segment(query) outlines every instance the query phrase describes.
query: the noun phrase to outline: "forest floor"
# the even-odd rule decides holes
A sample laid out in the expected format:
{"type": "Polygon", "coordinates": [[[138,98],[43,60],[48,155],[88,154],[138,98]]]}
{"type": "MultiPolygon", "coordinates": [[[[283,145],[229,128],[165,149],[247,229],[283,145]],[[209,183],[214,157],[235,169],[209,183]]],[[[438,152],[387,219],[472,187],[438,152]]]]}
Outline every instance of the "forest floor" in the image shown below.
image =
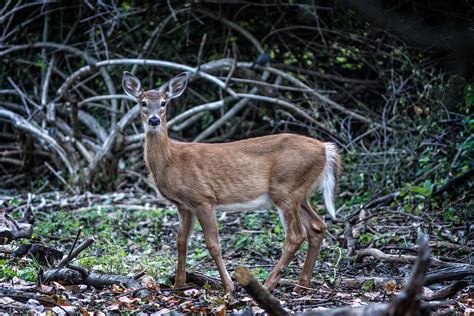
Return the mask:
{"type": "MultiPolygon", "coordinates": [[[[95,195],[69,196],[64,193],[51,193],[17,197],[0,196],[16,208],[11,216],[19,216],[26,206],[34,211],[33,239],[14,241],[10,248],[16,249],[20,244],[37,243],[68,253],[80,231],[79,241],[92,236],[95,242],[71,262],[90,271],[133,276],[140,272],[139,284],[149,289],[151,295],[146,298],[135,297],[137,292],[117,285],[100,289],[85,285],[65,285],[61,282],[44,280],[41,276],[43,272],[58,263],[46,264],[37,256],[29,254],[22,256],[2,253],[0,268],[1,290],[10,289],[16,292],[0,298],[0,308],[9,312],[31,310],[45,312],[50,309],[58,313],[73,312],[150,312],[217,313],[223,316],[225,312],[262,311],[238,284],[233,295],[226,295],[220,290],[207,286],[190,286],[184,289],[173,289],[171,279],[174,273],[177,252],[174,240],[179,220],[175,208],[159,206],[152,197],[126,192],[107,195],[95,195]]],[[[472,227],[455,218],[436,217],[436,212],[412,213],[400,210],[396,200],[370,208],[358,204],[351,207],[345,204],[345,209],[357,209],[347,221],[355,242],[356,250],[375,248],[386,254],[395,254],[393,263],[369,256],[356,263],[348,254],[344,233],[344,221],[327,220],[328,230],[315,271],[311,288],[300,294],[294,292],[294,285],[300,273],[306,250],[306,242],[302,247],[284,275],[281,283],[273,293],[289,311],[320,310],[338,306],[356,306],[391,300],[401,289],[405,278],[411,274],[413,264],[402,262],[411,255],[416,256],[418,230],[429,234],[433,257],[442,260],[441,264],[432,264],[429,274],[460,264],[472,264],[472,227]]],[[[275,210],[258,210],[242,213],[218,213],[221,243],[225,263],[231,276],[238,265],[247,266],[258,280],[264,281],[281,254],[284,232],[275,210]]],[[[472,265],[466,265],[471,268],[470,283],[461,285],[461,290],[439,299],[433,294],[444,286],[452,285],[454,281],[433,283],[424,289],[425,304],[436,306],[435,311],[462,312],[473,306],[472,265]]],[[[187,261],[188,271],[197,271],[210,277],[219,278],[214,263],[207,252],[199,224],[196,224],[195,231],[191,239],[187,261]]]]}

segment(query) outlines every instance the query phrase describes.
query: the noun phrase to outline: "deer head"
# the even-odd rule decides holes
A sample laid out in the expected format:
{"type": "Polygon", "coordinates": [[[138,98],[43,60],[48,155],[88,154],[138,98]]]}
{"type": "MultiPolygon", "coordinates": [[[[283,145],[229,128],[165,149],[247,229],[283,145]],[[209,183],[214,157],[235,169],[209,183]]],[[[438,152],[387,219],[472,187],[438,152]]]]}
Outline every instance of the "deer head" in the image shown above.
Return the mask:
{"type": "Polygon", "coordinates": [[[144,126],[145,132],[158,132],[166,130],[166,112],[167,106],[170,100],[181,95],[187,86],[187,73],[182,73],[176,76],[163,85],[157,90],[152,89],[147,91],[143,90],[140,80],[134,75],[126,70],[123,74],[123,80],[122,85],[126,94],[136,99],[136,100],[140,106],[140,113],[144,126]]]}

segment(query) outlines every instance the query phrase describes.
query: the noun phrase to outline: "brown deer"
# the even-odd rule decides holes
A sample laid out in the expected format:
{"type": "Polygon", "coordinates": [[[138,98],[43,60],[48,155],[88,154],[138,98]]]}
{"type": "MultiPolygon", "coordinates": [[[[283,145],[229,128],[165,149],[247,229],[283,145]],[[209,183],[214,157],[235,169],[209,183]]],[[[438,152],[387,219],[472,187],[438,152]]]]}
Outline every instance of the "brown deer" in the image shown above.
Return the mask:
{"type": "Polygon", "coordinates": [[[136,99],[141,108],[140,112],[145,131],[144,154],[146,165],[157,188],[162,196],[177,206],[180,224],[177,234],[178,258],[175,287],[183,287],[186,281],[186,259],[188,243],[196,218],[200,221],[208,250],[218,269],[225,291],[230,292],[234,290],[234,285],[225,267],[221,254],[215,210],[245,210],[276,206],[285,231],[283,254],[264,284],[266,288],[273,291],[279,280],[283,270],[287,268],[295,253],[306,238],[309,245],[308,250],[298,285],[305,287],[309,285],[327,225],[313,209],[309,201],[312,193],[318,184],[322,191],[326,207],[330,214],[335,218],[334,198],[340,166],[340,159],[335,145],[328,142],[324,143],[308,137],[290,134],[279,134],[226,143],[213,144],[180,142],[168,138],[166,122],[166,113],[170,100],[181,95],[187,86],[187,74],[183,73],[176,76],[157,90],[144,91],[138,78],[131,73],[123,72],[123,88],[128,95],[136,99]]]}

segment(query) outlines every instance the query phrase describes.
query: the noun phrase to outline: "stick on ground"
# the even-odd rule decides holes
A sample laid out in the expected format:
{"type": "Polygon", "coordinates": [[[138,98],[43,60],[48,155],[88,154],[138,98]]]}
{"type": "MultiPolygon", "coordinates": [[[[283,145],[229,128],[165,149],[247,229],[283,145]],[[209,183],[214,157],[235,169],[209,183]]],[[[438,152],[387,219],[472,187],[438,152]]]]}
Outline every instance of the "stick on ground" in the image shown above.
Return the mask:
{"type": "Polygon", "coordinates": [[[244,288],[247,292],[258,304],[262,308],[271,315],[290,315],[290,313],[286,311],[277,299],[255,279],[253,277],[250,272],[247,268],[242,266],[237,266],[234,274],[237,280],[244,288]]]}

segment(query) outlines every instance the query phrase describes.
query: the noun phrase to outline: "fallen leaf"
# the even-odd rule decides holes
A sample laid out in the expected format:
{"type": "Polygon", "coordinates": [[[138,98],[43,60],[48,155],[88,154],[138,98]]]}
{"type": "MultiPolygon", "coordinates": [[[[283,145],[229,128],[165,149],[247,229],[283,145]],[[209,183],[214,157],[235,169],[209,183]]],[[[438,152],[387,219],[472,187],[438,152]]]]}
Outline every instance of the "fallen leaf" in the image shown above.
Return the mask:
{"type": "Polygon", "coordinates": [[[123,287],[119,285],[113,284],[112,287],[112,292],[115,293],[122,293],[124,292],[124,288],[123,287]]]}
{"type": "Polygon", "coordinates": [[[226,312],[226,306],[224,305],[222,305],[218,307],[216,311],[216,316],[225,316],[226,312]]]}
{"type": "Polygon", "coordinates": [[[160,287],[151,276],[150,276],[147,275],[142,278],[141,283],[143,286],[150,290],[157,291],[158,291],[160,287]]]}
{"type": "Polygon", "coordinates": [[[385,291],[390,294],[391,294],[397,289],[397,285],[395,281],[392,280],[392,281],[387,282],[384,286],[385,291]]]}
{"type": "Polygon", "coordinates": [[[40,292],[44,294],[48,294],[52,292],[53,288],[53,287],[42,284],[40,284],[38,290],[40,292]]]}
{"type": "Polygon", "coordinates": [[[113,303],[115,304],[112,304],[108,306],[107,305],[107,310],[112,311],[120,310],[118,309],[120,308],[119,304],[113,303]]]}
{"type": "Polygon", "coordinates": [[[189,290],[185,290],[183,293],[188,296],[195,297],[197,296],[202,292],[198,289],[187,289],[189,290]]]}
{"type": "Polygon", "coordinates": [[[130,299],[130,298],[126,296],[122,296],[118,298],[118,302],[119,301],[126,304],[135,304],[133,303],[138,302],[142,300],[140,298],[136,298],[130,299]]]}
{"type": "Polygon", "coordinates": [[[52,283],[54,287],[61,290],[65,290],[65,287],[62,285],[55,281],[52,282],[52,283]]]}

